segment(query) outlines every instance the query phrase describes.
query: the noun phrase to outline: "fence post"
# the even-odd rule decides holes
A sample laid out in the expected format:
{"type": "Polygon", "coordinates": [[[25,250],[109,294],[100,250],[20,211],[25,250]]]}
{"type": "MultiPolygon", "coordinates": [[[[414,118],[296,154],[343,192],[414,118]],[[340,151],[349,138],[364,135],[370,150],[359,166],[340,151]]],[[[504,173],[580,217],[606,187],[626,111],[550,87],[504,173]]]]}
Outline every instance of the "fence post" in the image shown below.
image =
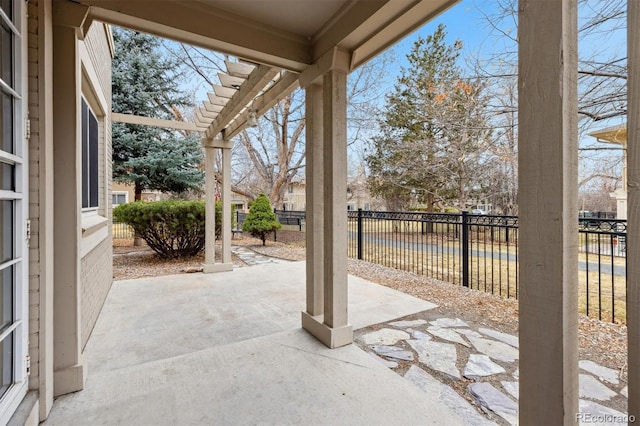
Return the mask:
{"type": "Polygon", "coordinates": [[[362,209],[358,207],[357,226],[357,259],[362,261],[363,257],[362,251],[363,241],[363,231],[362,222],[363,218],[362,209]]]}
{"type": "Polygon", "coordinates": [[[462,211],[462,220],[461,224],[462,228],[462,283],[464,287],[469,287],[469,234],[468,211],[462,211]]]}

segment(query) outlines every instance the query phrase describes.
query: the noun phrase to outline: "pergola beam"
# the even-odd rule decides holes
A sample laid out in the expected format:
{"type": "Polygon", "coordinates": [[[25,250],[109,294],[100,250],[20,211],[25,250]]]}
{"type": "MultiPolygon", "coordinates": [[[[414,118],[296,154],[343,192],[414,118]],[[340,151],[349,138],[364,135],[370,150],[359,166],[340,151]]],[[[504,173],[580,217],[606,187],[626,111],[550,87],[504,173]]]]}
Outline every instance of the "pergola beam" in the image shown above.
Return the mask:
{"type": "MultiPolygon", "coordinates": [[[[267,92],[255,99],[253,106],[258,116],[262,115],[279,101],[283,97],[287,95],[298,87],[298,74],[289,72],[285,72],[281,77],[267,92]]],[[[238,134],[246,127],[247,115],[247,110],[235,118],[233,122],[223,129],[224,139],[230,139],[238,134]]]]}
{"type": "Polygon", "coordinates": [[[230,98],[225,98],[217,96],[215,93],[208,92],[207,95],[211,104],[224,107],[228,102],[230,98]]]}
{"type": "Polygon", "coordinates": [[[213,84],[213,88],[214,92],[217,97],[222,98],[230,99],[234,97],[237,91],[237,89],[232,88],[223,86],[221,85],[213,84]]]}
{"type": "MultiPolygon", "coordinates": [[[[270,81],[278,75],[279,71],[278,69],[262,65],[255,68],[244,83],[240,89],[236,91],[223,109],[211,124],[207,130],[207,137],[214,137],[224,129],[237,115],[251,103],[257,94],[261,92],[270,81]]],[[[219,95],[216,89],[216,95],[219,95]]]]}
{"type": "Polygon", "coordinates": [[[238,77],[246,79],[256,67],[255,65],[237,62],[232,62],[228,60],[225,60],[225,64],[227,69],[228,74],[231,76],[238,77]]]}
{"type": "Polygon", "coordinates": [[[233,148],[233,142],[229,140],[217,139],[212,139],[204,138],[202,141],[202,145],[206,148],[207,148],[229,149],[233,148]]]}
{"type": "Polygon", "coordinates": [[[203,104],[204,108],[209,112],[215,113],[219,113],[225,107],[222,105],[215,105],[208,101],[204,101],[203,104]]]}
{"type": "Polygon", "coordinates": [[[141,116],[128,114],[116,113],[111,113],[112,122],[116,122],[139,125],[144,125],[165,128],[169,128],[177,130],[182,130],[204,132],[206,129],[197,125],[195,123],[172,120],[167,120],[141,116]]]}

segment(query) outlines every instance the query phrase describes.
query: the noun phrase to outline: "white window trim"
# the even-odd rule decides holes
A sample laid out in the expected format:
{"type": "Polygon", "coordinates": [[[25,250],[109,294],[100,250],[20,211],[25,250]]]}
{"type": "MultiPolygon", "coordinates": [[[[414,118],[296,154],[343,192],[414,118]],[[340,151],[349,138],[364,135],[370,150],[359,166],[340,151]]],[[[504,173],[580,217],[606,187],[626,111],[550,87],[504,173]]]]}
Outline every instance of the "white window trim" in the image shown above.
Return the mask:
{"type": "MultiPolygon", "coordinates": [[[[82,208],[81,227],[82,227],[81,258],[89,253],[109,236],[109,207],[111,203],[111,195],[107,192],[108,177],[103,169],[98,168],[98,180],[103,182],[105,190],[103,196],[98,198],[98,206],[94,207],[82,208]]],[[[105,128],[107,124],[106,115],[109,109],[107,100],[102,92],[95,89],[100,86],[100,82],[88,51],[84,42],[78,42],[78,53],[81,65],[81,88],[83,98],[97,119],[99,130],[98,134],[99,142],[104,145],[106,134],[105,128]]],[[[106,146],[99,152],[103,157],[102,165],[106,164],[106,146]]]]}
{"type": "MultiPolygon", "coordinates": [[[[125,199],[124,203],[120,203],[116,205],[122,204],[125,204],[129,202],[129,192],[127,191],[112,191],[111,194],[114,195],[125,195],[125,199]]],[[[113,203],[112,204],[113,206],[113,203]]]]}
{"type": "MultiPolygon", "coordinates": [[[[28,344],[29,324],[28,299],[29,293],[29,264],[26,229],[28,214],[28,150],[25,130],[27,113],[27,105],[25,93],[27,87],[27,75],[22,71],[27,69],[27,42],[25,36],[27,21],[24,2],[16,0],[14,6],[15,25],[10,25],[14,34],[14,48],[15,56],[14,81],[15,89],[10,90],[14,98],[14,122],[15,154],[2,156],[16,165],[15,176],[16,185],[15,192],[10,191],[2,191],[2,196],[15,200],[14,223],[15,258],[16,263],[14,280],[16,284],[14,304],[14,322],[15,326],[14,335],[14,383],[0,400],[0,424],[6,424],[20,404],[27,392],[28,386],[28,377],[26,373],[26,357],[29,352],[28,344]]],[[[1,19],[8,18],[4,13],[1,19]]]]}

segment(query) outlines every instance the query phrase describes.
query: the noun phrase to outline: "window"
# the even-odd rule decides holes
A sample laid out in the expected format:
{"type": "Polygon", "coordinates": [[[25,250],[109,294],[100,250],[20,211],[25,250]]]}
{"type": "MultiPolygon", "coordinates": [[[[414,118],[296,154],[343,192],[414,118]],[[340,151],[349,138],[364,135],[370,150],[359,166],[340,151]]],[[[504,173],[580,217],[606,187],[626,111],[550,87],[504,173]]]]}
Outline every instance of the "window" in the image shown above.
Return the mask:
{"type": "Polygon", "coordinates": [[[99,141],[98,140],[98,121],[95,115],[84,98],[82,100],[81,122],[82,142],[82,209],[92,209],[98,207],[98,183],[99,179],[98,164],[99,141]]]}
{"type": "Polygon", "coordinates": [[[24,237],[25,225],[28,215],[27,166],[24,161],[27,145],[23,131],[25,119],[24,85],[22,53],[26,45],[22,32],[24,22],[23,1],[0,0],[0,31],[0,253],[0,424],[6,424],[27,390],[27,379],[24,359],[28,352],[28,251],[24,237]]]}
{"type": "Polygon", "coordinates": [[[289,185],[288,188],[288,193],[291,193],[289,194],[293,193],[293,185],[289,185]]]}
{"type": "Polygon", "coordinates": [[[112,206],[116,206],[120,204],[124,204],[128,202],[128,193],[118,193],[114,192],[113,194],[112,192],[112,206]]]}

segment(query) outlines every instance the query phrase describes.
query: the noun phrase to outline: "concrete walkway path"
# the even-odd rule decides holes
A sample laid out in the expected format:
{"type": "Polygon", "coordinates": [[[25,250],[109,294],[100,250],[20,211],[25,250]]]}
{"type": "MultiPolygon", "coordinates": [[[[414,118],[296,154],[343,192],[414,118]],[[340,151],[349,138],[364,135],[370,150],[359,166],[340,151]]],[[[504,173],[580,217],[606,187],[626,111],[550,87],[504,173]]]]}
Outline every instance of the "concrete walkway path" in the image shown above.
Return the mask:
{"type": "MultiPolygon", "coordinates": [[[[280,424],[464,424],[463,420],[450,408],[378,362],[355,345],[329,350],[300,328],[300,313],[304,307],[305,262],[281,262],[254,266],[216,274],[188,274],[115,282],[85,351],[88,368],[88,378],[84,391],[57,398],[46,425],[97,425],[280,424]]],[[[433,304],[355,277],[349,277],[350,319],[356,329],[432,309],[433,304]]]]}

